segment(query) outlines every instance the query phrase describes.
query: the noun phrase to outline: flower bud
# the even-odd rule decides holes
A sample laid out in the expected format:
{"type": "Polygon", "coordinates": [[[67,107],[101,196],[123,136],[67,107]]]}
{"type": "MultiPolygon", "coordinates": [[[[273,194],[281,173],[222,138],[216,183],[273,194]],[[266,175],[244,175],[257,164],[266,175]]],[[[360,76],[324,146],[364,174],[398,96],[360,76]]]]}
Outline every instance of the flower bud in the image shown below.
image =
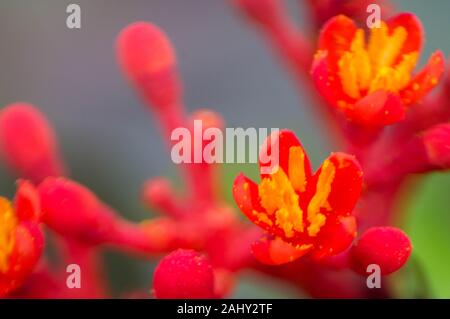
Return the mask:
{"type": "Polygon", "coordinates": [[[0,111],[0,145],[3,156],[7,162],[17,173],[20,177],[27,178],[37,183],[47,176],[60,176],[65,172],[61,163],[54,132],[47,120],[34,106],[26,103],[16,103],[7,106],[0,111]]]}
{"type": "Polygon", "coordinates": [[[381,274],[386,275],[396,271],[404,265],[408,259],[412,248],[410,241],[406,234],[398,228],[390,227],[373,227],[364,232],[358,241],[352,249],[351,253],[351,257],[354,270],[362,274],[366,274],[367,267],[372,264],[375,264],[379,266],[381,270],[381,274]]]}
{"type": "Polygon", "coordinates": [[[115,217],[113,211],[99,200],[89,189],[75,182],[65,178],[47,178],[39,185],[38,189],[41,201],[44,222],[52,229],[60,234],[81,240],[95,243],[101,242],[115,234],[115,217]]]}
{"type": "Polygon", "coordinates": [[[212,267],[207,258],[199,253],[192,250],[187,250],[179,249],[169,254],[160,261],[155,271],[153,281],[153,290],[156,298],[165,299],[171,298],[176,299],[191,299],[214,298],[214,276],[212,267]]]}
{"type": "Polygon", "coordinates": [[[143,186],[142,185],[141,197],[144,203],[151,208],[157,209],[160,212],[174,217],[183,215],[183,210],[177,200],[177,197],[169,180],[162,178],[154,178],[145,182],[143,186]]]}
{"type": "Polygon", "coordinates": [[[117,38],[117,53],[119,62],[124,72],[131,82],[136,86],[147,102],[158,108],[176,104],[179,102],[181,95],[181,86],[179,82],[175,53],[170,42],[164,33],[156,26],[152,24],[144,22],[136,22],[124,28],[117,38]]]}

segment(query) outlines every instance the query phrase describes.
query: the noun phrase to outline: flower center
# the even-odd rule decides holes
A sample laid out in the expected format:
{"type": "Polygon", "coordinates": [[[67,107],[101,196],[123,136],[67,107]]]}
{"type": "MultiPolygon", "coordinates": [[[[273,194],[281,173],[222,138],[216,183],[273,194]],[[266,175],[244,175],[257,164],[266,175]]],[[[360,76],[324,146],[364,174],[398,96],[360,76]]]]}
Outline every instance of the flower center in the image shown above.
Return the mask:
{"type": "Polygon", "coordinates": [[[257,212],[253,212],[259,221],[271,226],[275,223],[275,225],[282,229],[286,237],[290,238],[294,236],[296,232],[303,233],[306,227],[309,236],[316,236],[326,221],[326,216],[319,211],[323,208],[330,210],[330,206],[327,200],[331,191],[331,187],[335,174],[335,165],[329,161],[325,161],[320,172],[317,183],[316,192],[312,198],[307,208],[306,220],[302,209],[299,203],[299,194],[305,191],[307,183],[304,164],[305,159],[305,155],[301,147],[291,147],[289,151],[288,172],[288,176],[281,167],[268,177],[263,179],[259,185],[258,191],[261,202],[261,206],[266,210],[267,214],[257,212]]]}
{"type": "Polygon", "coordinates": [[[352,41],[351,46],[349,51],[345,52],[338,62],[339,74],[343,89],[346,94],[353,98],[358,99],[367,94],[379,90],[384,90],[395,93],[406,87],[411,78],[411,73],[417,62],[418,56],[418,52],[413,52],[399,56],[401,50],[407,38],[407,31],[402,27],[396,27],[390,35],[386,22],[382,22],[380,28],[372,28],[368,45],[365,44],[365,35],[363,29],[358,29],[352,41]]]}
{"type": "Polygon", "coordinates": [[[0,272],[4,273],[8,270],[9,262],[9,258],[11,253],[14,246],[14,233],[17,226],[17,220],[14,212],[12,207],[10,203],[6,198],[0,197],[0,272]]]}

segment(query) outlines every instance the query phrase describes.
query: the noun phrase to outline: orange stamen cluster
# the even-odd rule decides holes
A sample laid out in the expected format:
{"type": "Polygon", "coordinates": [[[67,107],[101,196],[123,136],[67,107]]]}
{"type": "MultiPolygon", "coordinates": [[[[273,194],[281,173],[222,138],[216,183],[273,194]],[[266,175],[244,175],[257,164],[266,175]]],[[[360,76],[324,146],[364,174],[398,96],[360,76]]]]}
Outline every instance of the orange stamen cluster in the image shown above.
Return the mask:
{"type": "Polygon", "coordinates": [[[338,62],[339,74],[343,89],[346,94],[353,98],[358,99],[367,94],[379,90],[383,90],[396,93],[406,87],[411,79],[411,74],[416,64],[418,57],[418,51],[411,52],[400,56],[400,52],[407,38],[407,32],[405,28],[400,26],[395,28],[390,35],[387,24],[381,21],[381,28],[372,28],[368,44],[366,46],[364,35],[364,29],[358,29],[351,43],[351,47],[349,51],[345,52],[338,62]]]}
{"type": "Polygon", "coordinates": [[[301,200],[301,193],[304,192],[307,184],[304,166],[305,155],[301,147],[294,146],[289,149],[289,163],[288,176],[282,168],[277,167],[274,173],[262,180],[258,187],[258,191],[261,205],[265,210],[265,212],[259,212],[254,209],[253,213],[258,220],[270,227],[274,225],[281,230],[286,238],[292,238],[297,234],[306,232],[308,236],[315,237],[326,222],[326,216],[320,211],[323,208],[331,210],[327,200],[334,177],[335,168],[333,163],[326,161],[323,166],[320,174],[318,180],[316,193],[312,198],[308,205],[305,213],[300,204],[301,200]]]}
{"type": "Polygon", "coordinates": [[[14,246],[15,238],[15,233],[17,225],[17,219],[11,204],[6,198],[0,197],[0,273],[4,273],[8,271],[9,265],[9,258],[12,252],[14,246]]]}

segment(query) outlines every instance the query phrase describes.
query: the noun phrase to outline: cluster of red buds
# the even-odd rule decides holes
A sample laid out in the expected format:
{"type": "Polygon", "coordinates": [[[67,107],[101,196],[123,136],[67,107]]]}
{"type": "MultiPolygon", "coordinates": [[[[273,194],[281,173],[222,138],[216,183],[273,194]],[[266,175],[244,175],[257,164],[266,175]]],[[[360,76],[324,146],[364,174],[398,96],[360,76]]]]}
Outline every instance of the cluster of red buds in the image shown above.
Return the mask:
{"type": "MultiPolygon", "coordinates": [[[[334,0],[306,1],[313,27],[307,35],[291,21],[282,2],[275,0],[233,0],[232,5],[257,27],[290,72],[299,87],[307,83],[316,88],[314,108],[325,118],[341,152],[332,153],[317,170],[313,169],[305,150],[293,131],[286,129],[272,133],[260,147],[262,154],[269,154],[275,145],[279,153],[278,165],[268,168],[268,163],[260,160],[261,180],[256,183],[241,173],[229,187],[236,203],[226,203],[219,190],[219,164],[204,161],[178,165],[185,186],[182,194],[176,192],[168,179],[161,177],[149,179],[142,187],[141,201],[161,215],[137,223],[126,220],[86,187],[71,179],[60,153],[55,132],[36,106],[16,102],[0,109],[0,146],[3,162],[19,177],[14,203],[0,196],[0,298],[102,298],[110,296],[102,274],[101,251],[112,248],[141,258],[161,258],[153,275],[153,282],[140,296],[160,298],[224,298],[230,296],[240,273],[245,270],[252,270],[287,281],[313,297],[357,297],[390,296],[388,289],[374,290],[367,286],[368,269],[375,264],[383,276],[398,271],[407,261],[413,247],[408,237],[401,229],[389,226],[396,211],[395,202],[411,174],[442,170],[450,167],[450,81],[444,77],[444,55],[437,50],[419,72],[414,71],[424,39],[424,33],[419,19],[411,13],[396,14],[386,1],[383,5],[383,20],[378,28],[366,29],[362,24],[369,1],[342,1],[334,0]],[[81,285],[75,289],[67,284],[67,265],[77,265],[81,271],[81,285]],[[52,263],[42,250],[48,240],[52,241],[58,261],[52,263]],[[440,83],[440,88],[432,98],[428,93],[440,83]],[[240,219],[240,211],[252,222],[240,219]]],[[[225,127],[222,118],[213,111],[204,109],[186,115],[175,52],[164,32],[152,23],[136,22],[124,28],[118,36],[116,46],[118,62],[124,74],[157,120],[164,138],[171,147],[171,132],[179,126],[193,131],[193,120],[202,120],[203,129],[225,127]]],[[[205,149],[207,141],[200,145],[192,143],[191,147],[205,149]]]]}

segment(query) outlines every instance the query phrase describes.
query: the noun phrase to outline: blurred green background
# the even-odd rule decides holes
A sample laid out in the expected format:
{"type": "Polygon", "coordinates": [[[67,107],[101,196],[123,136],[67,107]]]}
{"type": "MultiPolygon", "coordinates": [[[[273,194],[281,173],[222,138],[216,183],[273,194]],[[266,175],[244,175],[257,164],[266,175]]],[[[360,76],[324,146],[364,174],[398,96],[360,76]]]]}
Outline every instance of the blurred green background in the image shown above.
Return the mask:
{"type": "MultiPolygon", "coordinates": [[[[90,187],[106,202],[132,220],[140,220],[150,215],[139,202],[139,187],[147,178],[162,175],[177,177],[155,123],[123,78],[116,64],[114,50],[115,37],[124,26],[139,19],[154,22],[166,31],[177,50],[181,72],[185,84],[185,98],[189,111],[206,107],[221,113],[229,127],[287,127],[295,130],[308,151],[316,167],[333,148],[323,127],[324,123],[309,111],[310,94],[302,89],[299,93],[258,34],[233,11],[227,0],[82,0],[74,1],[52,0],[0,0],[0,106],[16,101],[28,101],[38,106],[48,117],[56,129],[64,156],[74,179],[90,187]],[[66,8],[69,3],[80,4],[82,12],[82,29],[70,30],[65,27],[66,8]]],[[[415,248],[409,265],[391,279],[398,297],[417,297],[450,298],[450,214],[449,209],[450,175],[441,173],[427,176],[411,194],[405,193],[404,200],[398,207],[400,217],[397,222],[411,237],[415,248]]],[[[403,11],[411,11],[418,15],[424,24],[427,36],[422,62],[437,48],[450,53],[450,42],[445,32],[450,29],[450,0],[404,0],[393,2],[403,11]]],[[[154,264],[106,252],[107,273],[116,297],[128,290],[149,289],[154,264]]],[[[245,275],[240,282],[234,297],[298,297],[296,293],[284,283],[259,278],[255,275],[245,275]]],[[[225,165],[223,187],[225,198],[231,199],[231,181],[241,169],[251,176],[256,174],[256,165],[225,165]]],[[[0,165],[0,194],[12,196],[14,178],[0,165]]],[[[293,15],[303,26],[308,23],[296,1],[287,1],[293,15]]]]}

